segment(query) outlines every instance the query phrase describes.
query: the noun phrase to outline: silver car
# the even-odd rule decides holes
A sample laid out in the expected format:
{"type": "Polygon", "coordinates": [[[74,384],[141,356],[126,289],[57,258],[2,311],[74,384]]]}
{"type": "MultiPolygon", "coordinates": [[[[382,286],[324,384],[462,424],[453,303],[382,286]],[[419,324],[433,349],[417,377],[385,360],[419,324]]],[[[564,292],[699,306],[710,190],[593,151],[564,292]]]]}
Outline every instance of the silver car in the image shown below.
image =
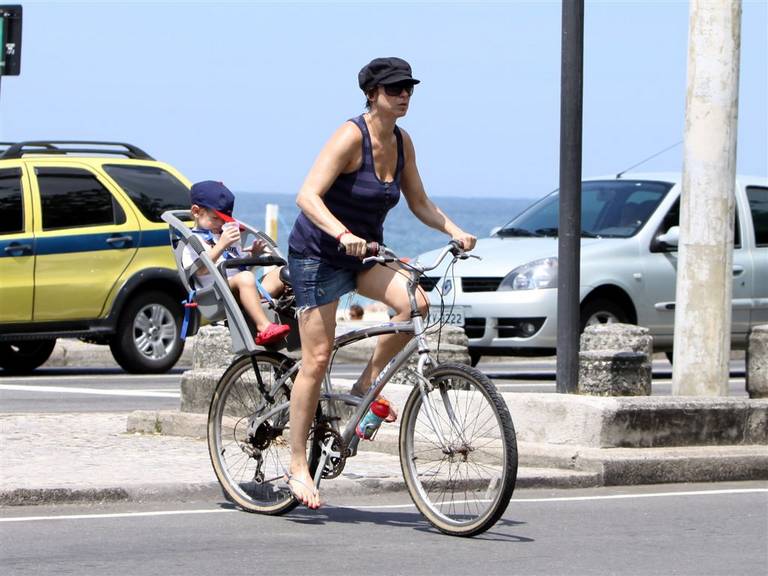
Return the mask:
{"type": "MultiPolygon", "coordinates": [[[[626,174],[616,177],[588,179],[582,183],[582,230],[580,299],[582,328],[595,323],[627,322],[649,327],[657,350],[672,351],[680,193],[680,174],[626,174]]],[[[483,355],[553,355],[556,344],[558,251],[557,231],[559,198],[557,190],[537,202],[502,227],[494,230],[489,238],[480,239],[474,252],[483,258],[458,263],[455,273],[422,279],[430,299],[430,320],[462,325],[466,329],[473,363],[483,355]]],[[[768,178],[738,177],[736,181],[736,219],[733,261],[733,348],[743,348],[751,326],[768,323],[768,178]]],[[[419,258],[428,262],[435,254],[430,252],[419,258]]]]}

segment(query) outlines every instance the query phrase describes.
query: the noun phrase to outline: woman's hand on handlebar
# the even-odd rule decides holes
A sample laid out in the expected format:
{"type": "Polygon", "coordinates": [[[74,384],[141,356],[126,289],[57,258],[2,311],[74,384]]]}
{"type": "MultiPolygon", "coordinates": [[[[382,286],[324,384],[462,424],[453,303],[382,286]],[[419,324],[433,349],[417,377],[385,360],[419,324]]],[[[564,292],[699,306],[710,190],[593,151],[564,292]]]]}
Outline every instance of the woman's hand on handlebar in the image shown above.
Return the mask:
{"type": "Polygon", "coordinates": [[[344,233],[339,240],[340,248],[348,255],[362,259],[367,256],[367,242],[351,233],[344,233]]]}
{"type": "Polygon", "coordinates": [[[477,240],[476,236],[465,232],[462,229],[453,234],[451,239],[459,242],[463,250],[468,251],[472,250],[475,247],[477,240]]]}

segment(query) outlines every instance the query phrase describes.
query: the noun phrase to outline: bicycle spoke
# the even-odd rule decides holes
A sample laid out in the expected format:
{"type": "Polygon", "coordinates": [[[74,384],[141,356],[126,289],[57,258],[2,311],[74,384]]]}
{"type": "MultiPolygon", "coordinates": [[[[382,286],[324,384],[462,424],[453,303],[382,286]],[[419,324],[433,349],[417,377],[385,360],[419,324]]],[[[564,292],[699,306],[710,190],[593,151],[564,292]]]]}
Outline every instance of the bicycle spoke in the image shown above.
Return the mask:
{"type": "Polygon", "coordinates": [[[513,489],[517,464],[514,434],[508,413],[492,383],[478,371],[459,365],[441,365],[429,375],[433,387],[427,395],[414,392],[406,405],[403,426],[405,437],[401,443],[401,458],[404,451],[411,456],[404,459],[404,469],[412,495],[419,508],[436,527],[447,533],[469,535],[483,531],[493,524],[506,507],[513,489]]]}

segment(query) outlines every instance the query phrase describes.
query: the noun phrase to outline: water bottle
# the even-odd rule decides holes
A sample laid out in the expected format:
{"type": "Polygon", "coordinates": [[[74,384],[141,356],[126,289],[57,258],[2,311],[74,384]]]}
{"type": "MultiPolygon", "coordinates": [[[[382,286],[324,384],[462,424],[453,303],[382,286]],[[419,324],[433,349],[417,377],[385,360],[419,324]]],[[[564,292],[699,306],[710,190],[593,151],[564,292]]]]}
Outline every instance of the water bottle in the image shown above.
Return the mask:
{"type": "Polygon", "coordinates": [[[359,423],[356,428],[356,434],[359,438],[364,439],[371,440],[383,421],[390,414],[390,406],[388,401],[383,398],[377,398],[371,405],[367,413],[359,423]]]}

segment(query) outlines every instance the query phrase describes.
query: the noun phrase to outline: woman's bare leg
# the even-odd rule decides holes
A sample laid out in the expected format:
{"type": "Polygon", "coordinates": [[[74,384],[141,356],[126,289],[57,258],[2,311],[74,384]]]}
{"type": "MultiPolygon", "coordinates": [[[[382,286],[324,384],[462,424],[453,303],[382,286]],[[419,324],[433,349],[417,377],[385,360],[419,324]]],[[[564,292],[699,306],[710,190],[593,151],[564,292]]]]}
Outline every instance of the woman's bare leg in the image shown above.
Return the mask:
{"type": "Polygon", "coordinates": [[[313,487],[314,482],[309,470],[306,454],[306,448],[308,433],[316,411],[321,385],[330,357],[335,329],[335,317],[338,301],[302,311],[299,317],[299,326],[302,348],[302,364],[294,382],[291,395],[290,412],[290,436],[291,458],[290,473],[298,481],[290,485],[299,498],[310,508],[318,508],[320,504],[320,497],[313,487]]]}
{"type": "MultiPolygon", "coordinates": [[[[392,321],[406,321],[410,319],[411,310],[407,290],[407,280],[403,275],[382,266],[376,266],[359,274],[357,280],[357,291],[363,296],[383,302],[395,311],[392,321]]],[[[405,346],[413,336],[409,334],[392,334],[378,337],[377,345],[371,358],[357,383],[355,392],[360,393],[365,392],[390,359],[405,346]]],[[[421,313],[426,316],[428,306],[425,294],[419,289],[417,293],[417,300],[421,313]]]]}

